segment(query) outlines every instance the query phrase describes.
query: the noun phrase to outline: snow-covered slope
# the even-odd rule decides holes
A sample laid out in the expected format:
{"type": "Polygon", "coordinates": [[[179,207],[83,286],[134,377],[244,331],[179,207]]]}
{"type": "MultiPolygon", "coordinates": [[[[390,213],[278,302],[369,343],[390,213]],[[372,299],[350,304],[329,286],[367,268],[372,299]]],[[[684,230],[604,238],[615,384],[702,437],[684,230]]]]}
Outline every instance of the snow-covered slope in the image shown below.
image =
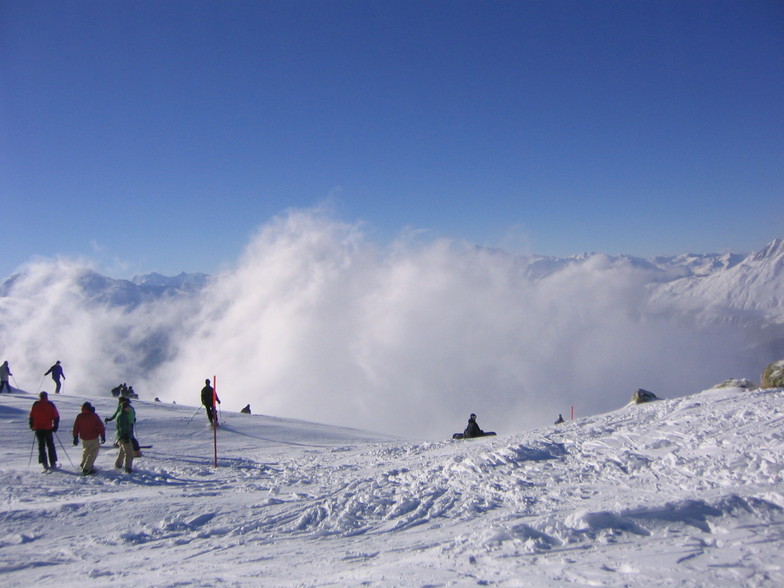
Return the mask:
{"type": "MultiPolygon", "coordinates": [[[[70,445],[70,427],[84,397],[54,396],[63,418],[59,434],[62,471],[40,474],[26,420],[34,396],[21,392],[0,395],[0,478],[3,508],[0,517],[0,584],[4,586],[474,586],[784,586],[784,389],[747,391],[732,387],[636,406],[543,429],[474,440],[419,443],[291,420],[224,412],[218,439],[219,467],[213,467],[213,437],[202,412],[193,407],[136,401],[139,442],[151,445],[129,476],[112,468],[116,450],[104,445],[95,476],[81,477],[72,470],[80,451],[70,445]]],[[[92,398],[102,417],[114,410],[114,398],[92,398]]]]}

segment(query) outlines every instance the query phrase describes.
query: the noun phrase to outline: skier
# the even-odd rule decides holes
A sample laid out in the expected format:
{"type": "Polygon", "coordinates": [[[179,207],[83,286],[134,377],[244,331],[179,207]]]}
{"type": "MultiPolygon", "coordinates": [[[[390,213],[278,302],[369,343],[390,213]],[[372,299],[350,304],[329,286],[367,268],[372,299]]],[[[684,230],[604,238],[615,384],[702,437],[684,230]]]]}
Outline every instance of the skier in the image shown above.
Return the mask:
{"type": "Polygon", "coordinates": [[[2,393],[3,389],[6,389],[9,394],[11,392],[11,388],[9,384],[9,377],[13,375],[10,370],[7,359],[0,367],[0,393],[2,393]]]}
{"type": "Polygon", "coordinates": [[[45,471],[56,468],[57,456],[53,436],[57,431],[59,427],[60,416],[54,404],[48,400],[48,396],[47,392],[43,391],[38,395],[40,399],[33,404],[30,414],[29,421],[30,428],[34,431],[38,441],[39,453],[39,461],[43,466],[45,471]]]}
{"type": "MultiPolygon", "coordinates": [[[[119,417],[123,413],[123,408],[127,405],[130,409],[132,416],[132,430],[131,441],[135,457],[141,457],[142,455],[138,441],[135,436],[133,429],[133,426],[136,422],[136,415],[135,410],[131,405],[131,400],[127,397],[122,396],[118,400],[118,406],[114,414],[103,421],[107,423],[119,417]]],[[[119,436],[119,420],[118,422],[118,438],[119,436]]]]}
{"type": "Polygon", "coordinates": [[[95,409],[90,402],[85,402],[82,406],[82,411],[75,419],[73,427],[73,445],[78,445],[79,438],[81,437],[83,447],[82,460],[80,466],[82,473],[86,475],[95,473],[93,466],[99,452],[101,444],[105,443],[105,427],[100,417],[96,414],[95,409]]]}
{"type": "Polygon", "coordinates": [[[51,374],[51,376],[56,385],[55,394],[60,394],[61,385],[60,378],[65,379],[65,375],[59,359],[53,366],[51,366],[47,372],[45,372],[44,376],[51,374]]]}
{"type": "Polygon", "coordinates": [[[134,447],[132,442],[133,434],[133,424],[135,419],[135,415],[129,401],[122,402],[117,422],[117,441],[119,448],[119,452],[115,462],[115,467],[118,469],[124,468],[125,473],[132,473],[132,465],[134,457],[134,447]]]}
{"type": "Polygon", "coordinates": [[[483,436],[485,432],[480,429],[476,421],[476,414],[471,413],[469,417],[468,424],[463,434],[465,438],[470,438],[483,436]]]}
{"type": "Polygon", "coordinates": [[[219,405],[221,402],[214,390],[209,379],[205,379],[205,385],[201,391],[201,400],[203,405],[205,406],[207,417],[210,423],[218,424],[218,420],[215,414],[214,405],[217,401],[219,405]]]}

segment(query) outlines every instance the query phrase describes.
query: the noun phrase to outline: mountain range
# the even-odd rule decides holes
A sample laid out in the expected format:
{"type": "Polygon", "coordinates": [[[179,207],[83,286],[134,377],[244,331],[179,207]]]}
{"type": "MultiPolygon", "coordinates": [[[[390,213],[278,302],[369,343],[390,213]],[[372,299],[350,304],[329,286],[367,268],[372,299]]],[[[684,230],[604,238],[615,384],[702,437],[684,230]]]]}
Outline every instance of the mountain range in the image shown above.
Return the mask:
{"type": "MultiPolygon", "coordinates": [[[[777,238],[758,251],[746,255],[732,252],[662,256],[647,259],[625,255],[612,256],[599,253],[585,253],[563,258],[534,255],[514,256],[514,262],[527,279],[537,281],[549,277],[566,268],[585,264],[600,258],[613,265],[627,265],[646,273],[651,302],[682,311],[702,310],[698,313],[704,319],[721,321],[734,320],[750,325],[765,326],[784,324],[784,239],[777,238]]],[[[83,295],[90,300],[120,306],[133,307],[152,299],[195,295],[209,283],[210,276],[203,273],[181,273],[175,276],[166,276],[155,272],[133,276],[131,280],[111,278],[89,269],[84,269],[78,280],[83,295]]],[[[0,297],[9,296],[21,274],[15,274],[0,284],[0,297]]]]}
{"type": "Polygon", "coordinates": [[[624,255],[611,256],[598,253],[587,253],[564,258],[537,256],[520,256],[515,260],[526,277],[532,280],[543,280],[567,268],[586,264],[600,258],[609,265],[633,267],[644,273],[650,307],[654,312],[693,321],[701,325],[732,324],[757,333],[759,341],[779,355],[784,355],[784,239],[777,238],[758,251],[748,254],[729,252],[701,254],[690,253],[673,256],[660,256],[648,259],[624,255]]]}

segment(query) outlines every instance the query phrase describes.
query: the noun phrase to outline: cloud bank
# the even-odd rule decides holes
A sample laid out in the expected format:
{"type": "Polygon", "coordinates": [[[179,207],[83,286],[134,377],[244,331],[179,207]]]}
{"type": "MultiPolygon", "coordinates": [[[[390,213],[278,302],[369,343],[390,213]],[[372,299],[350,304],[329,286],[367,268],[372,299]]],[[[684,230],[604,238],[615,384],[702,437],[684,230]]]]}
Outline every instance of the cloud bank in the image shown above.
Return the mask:
{"type": "Polygon", "coordinates": [[[427,242],[405,236],[384,248],[367,239],[358,224],[342,222],[316,211],[293,211],[260,228],[232,270],[216,275],[198,296],[158,299],[123,308],[85,296],[82,286],[89,264],[65,259],[32,261],[0,302],[2,349],[21,388],[33,391],[48,367],[60,358],[67,374],[65,393],[98,396],[122,381],[131,382],[143,398],[197,405],[204,378],[216,376],[223,410],[237,410],[249,403],[254,412],[355,427],[433,440],[461,431],[470,412],[477,412],[481,427],[503,433],[548,425],[574,405],[577,416],[608,411],[625,404],[638,386],[668,398],[698,391],[729,377],[755,377],[761,367],[748,349],[740,329],[702,327],[649,308],[647,287],[651,274],[626,262],[595,256],[534,281],[525,275],[517,259],[499,252],[439,240],[427,242]]]}

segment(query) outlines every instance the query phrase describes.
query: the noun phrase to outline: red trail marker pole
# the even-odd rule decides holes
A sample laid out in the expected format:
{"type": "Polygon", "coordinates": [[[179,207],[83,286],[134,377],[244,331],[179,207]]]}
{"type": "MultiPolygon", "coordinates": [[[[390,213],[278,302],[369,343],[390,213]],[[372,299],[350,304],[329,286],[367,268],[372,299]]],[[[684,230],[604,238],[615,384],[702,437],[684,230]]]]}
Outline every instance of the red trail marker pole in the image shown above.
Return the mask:
{"type": "Polygon", "coordinates": [[[214,467],[218,467],[217,448],[217,430],[218,426],[217,421],[217,415],[218,415],[216,406],[217,394],[216,388],[217,384],[216,376],[213,376],[213,397],[212,399],[213,417],[214,449],[214,467]]]}
{"type": "Polygon", "coordinates": [[[571,420],[574,420],[574,407],[572,404],[571,409],[571,420]]]}

